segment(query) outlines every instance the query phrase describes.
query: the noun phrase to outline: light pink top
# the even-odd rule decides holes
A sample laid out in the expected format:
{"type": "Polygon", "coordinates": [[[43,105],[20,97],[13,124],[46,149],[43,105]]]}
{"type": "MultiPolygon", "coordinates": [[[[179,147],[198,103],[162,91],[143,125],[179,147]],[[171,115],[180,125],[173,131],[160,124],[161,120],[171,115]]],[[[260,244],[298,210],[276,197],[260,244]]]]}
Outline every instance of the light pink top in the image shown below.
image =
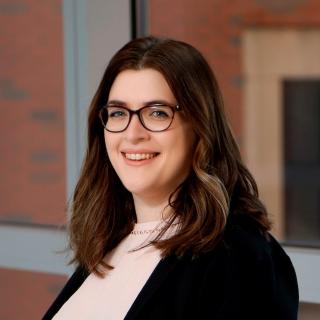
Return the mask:
{"type": "MultiPolygon", "coordinates": [[[[132,232],[125,238],[121,242],[115,249],[106,255],[105,260],[115,268],[113,270],[107,271],[107,275],[102,279],[91,273],[81,286],[62,307],[53,319],[58,320],[75,319],[79,320],[83,319],[98,320],[106,319],[110,320],[123,319],[146,282],[160,260],[160,251],[153,246],[146,247],[133,252],[129,250],[137,248],[155,238],[165,223],[157,220],[152,222],[142,223],[136,224],[132,232]]],[[[175,225],[164,234],[166,238],[174,233],[175,225]]]]}

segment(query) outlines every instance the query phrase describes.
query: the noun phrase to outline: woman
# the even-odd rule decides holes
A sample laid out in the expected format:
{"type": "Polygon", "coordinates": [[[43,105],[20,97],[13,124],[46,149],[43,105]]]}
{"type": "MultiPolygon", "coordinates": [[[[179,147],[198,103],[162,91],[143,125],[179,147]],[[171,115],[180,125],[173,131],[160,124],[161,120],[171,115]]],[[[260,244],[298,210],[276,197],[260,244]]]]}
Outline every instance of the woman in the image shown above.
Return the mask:
{"type": "Polygon", "coordinates": [[[207,63],[199,52],[188,44],[173,40],[148,37],[131,41],[115,54],[106,70],[90,108],[88,126],[88,147],[80,178],[74,194],[70,227],[70,243],[75,255],[73,261],[79,266],[43,319],[127,319],[297,319],[298,291],[295,273],[289,258],[268,232],[270,225],[265,208],[258,198],[256,183],[242,162],[238,148],[226,120],[221,95],[215,78],[207,63]]]}

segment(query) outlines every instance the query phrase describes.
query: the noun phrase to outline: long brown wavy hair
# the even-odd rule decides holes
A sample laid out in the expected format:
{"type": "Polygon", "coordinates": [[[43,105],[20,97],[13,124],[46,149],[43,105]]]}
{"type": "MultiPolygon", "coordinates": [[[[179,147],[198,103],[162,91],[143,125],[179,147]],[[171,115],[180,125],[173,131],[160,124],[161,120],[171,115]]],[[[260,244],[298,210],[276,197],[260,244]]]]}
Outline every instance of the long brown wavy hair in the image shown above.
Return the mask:
{"type": "Polygon", "coordinates": [[[122,239],[131,232],[136,221],[133,198],[130,192],[125,189],[113,168],[107,155],[104,137],[104,129],[99,118],[99,111],[107,102],[110,89],[116,77],[121,71],[129,69],[138,70],[150,67],[160,72],[165,78],[183,112],[184,118],[191,122],[197,137],[197,142],[193,155],[192,167],[189,175],[170,197],[169,204],[173,213],[167,227],[178,217],[179,227],[175,235],[168,239],[162,240],[158,238],[152,244],[161,250],[163,256],[174,254],[181,256],[188,252],[195,256],[213,249],[222,236],[232,204],[232,214],[250,215],[258,224],[262,232],[269,230],[270,225],[265,208],[258,198],[257,186],[252,176],[242,162],[239,150],[226,119],[222,97],[215,76],[201,53],[190,45],[180,41],[150,37],[146,37],[130,41],[116,53],[108,65],[89,109],[88,124],[88,145],[80,177],[75,190],[71,207],[72,216],[69,226],[70,246],[74,253],[72,262],[76,262],[89,271],[104,276],[102,267],[112,268],[103,262],[104,255],[117,246],[122,239]]]}

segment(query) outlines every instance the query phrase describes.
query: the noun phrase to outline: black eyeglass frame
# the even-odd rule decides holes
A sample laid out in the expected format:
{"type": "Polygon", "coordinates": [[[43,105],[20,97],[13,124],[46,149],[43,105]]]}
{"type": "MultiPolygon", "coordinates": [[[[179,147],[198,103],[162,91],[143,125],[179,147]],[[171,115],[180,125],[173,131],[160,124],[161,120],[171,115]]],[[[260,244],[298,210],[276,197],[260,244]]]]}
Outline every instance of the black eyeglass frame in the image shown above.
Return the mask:
{"type": "Polygon", "coordinates": [[[113,107],[117,107],[113,105],[106,105],[101,108],[99,112],[99,117],[103,126],[106,131],[114,133],[124,132],[127,129],[131,122],[132,117],[135,113],[137,115],[140,122],[145,129],[151,132],[162,132],[168,130],[172,123],[176,112],[178,112],[182,110],[180,106],[178,105],[159,104],[155,104],[151,105],[147,105],[136,110],[132,110],[124,106],[120,106],[129,112],[129,119],[128,123],[123,130],[116,131],[108,129],[104,123],[102,116],[102,112],[105,108],[106,109],[113,107]],[[171,120],[169,124],[165,129],[159,130],[152,130],[147,127],[146,126],[143,121],[141,114],[142,110],[143,110],[152,107],[168,107],[172,110],[173,114],[171,120]]]}

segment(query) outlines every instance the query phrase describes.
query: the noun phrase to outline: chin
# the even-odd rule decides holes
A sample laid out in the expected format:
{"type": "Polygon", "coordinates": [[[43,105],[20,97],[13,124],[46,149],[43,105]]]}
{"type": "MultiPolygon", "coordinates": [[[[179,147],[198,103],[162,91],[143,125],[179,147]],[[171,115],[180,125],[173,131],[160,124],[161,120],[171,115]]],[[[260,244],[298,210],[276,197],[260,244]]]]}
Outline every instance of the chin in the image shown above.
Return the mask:
{"type": "Polygon", "coordinates": [[[133,194],[140,195],[147,194],[151,192],[155,189],[152,187],[152,183],[151,185],[140,184],[135,181],[131,182],[125,181],[126,182],[122,182],[124,186],[127,190],[133,194]]]}

